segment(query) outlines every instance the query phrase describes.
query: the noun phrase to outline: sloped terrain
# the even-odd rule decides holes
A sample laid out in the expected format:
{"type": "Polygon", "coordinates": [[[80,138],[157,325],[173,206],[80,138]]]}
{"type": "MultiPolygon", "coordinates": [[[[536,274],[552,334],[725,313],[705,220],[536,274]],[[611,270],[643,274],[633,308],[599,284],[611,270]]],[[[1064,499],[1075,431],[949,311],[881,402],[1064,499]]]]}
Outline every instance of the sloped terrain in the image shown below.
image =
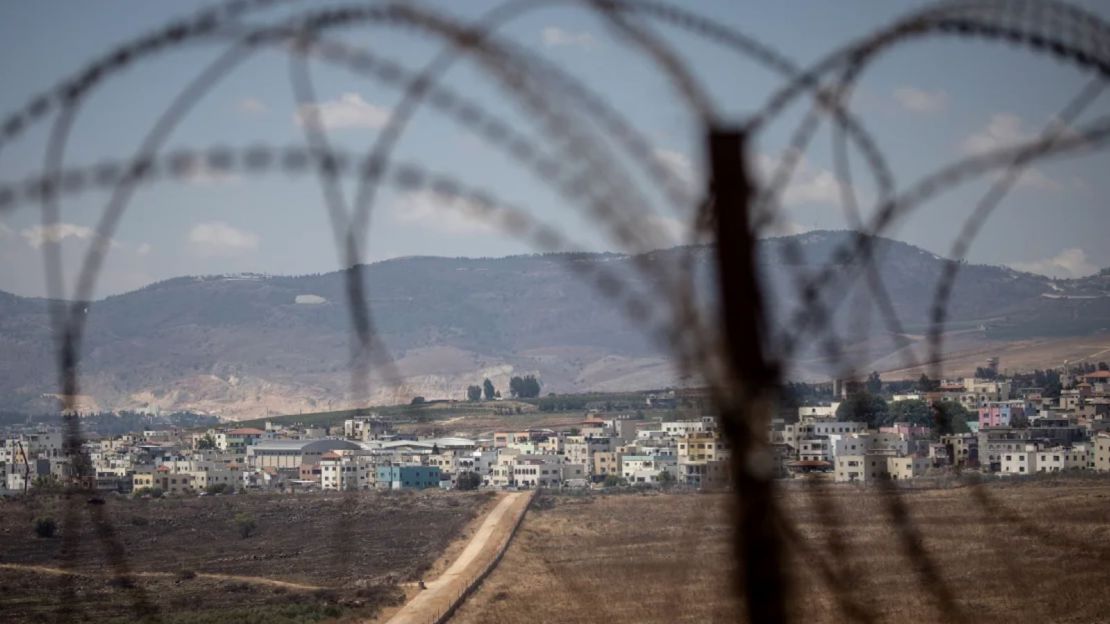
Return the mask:
{"type": "MultiPolygon", "coordinates": [[[[362,267],[374,322],[406,382],[402,389],[389,385],[376,367],[369,385],[374,402],[406,402],[413,396],[462,398],[466,386],[488,377],[503,390],[513,374],[538,374],[545,392],[656,388],[694,381],[678,377],[665,350],[626,316],[624,306],[582,278],[581,273],[605,270],[624,285],[623,292],[636,294],[659,319],[665,317],[670,296],[658,277],[690,254],[695,304],[709,310],[713,300],[712,261],[709,248],[674,248],[636,258],[614,254],[563,254],[484,259],[412,257],[362,267]]],[[[81,367],[83,405],[100,408],[192,410],[239,418],[350,407],[350,325],[343,272],[293,277],[248,275],[176,278],[88,304],[86,340],[81,367]]],[[[1003,267],[962,265],[948,309],[947,327],[991,342],[1104,335],[1110,327],[1110,272],[1078,280],[1052,280],[1003,267]]],[[[892,334],[860,278],[832,290],[836,313],[831,320],[854,367],[892,369],[902,366],[883,358],[920,341],[928,328],[933,291],[947,261],[910,245],[877,238],[874,256],[903,333],[892,334]]],[[[56,387],[47,301],[0,293],[0,402],[9,409],[42,410],[54,407],[56,387]]],[[[834,250],[854,236],[847,232],[814,232],[761,241],[760,264],[771,295],[769,307],[775,331],[786,328],[803,305],[797,295],[796,272],[812,273],[835,261],[834,250]],[[789,242],[797,243],[798,255],[782,253],[789,242]]],[[[796,355],[790,374],[805,378],[823,378],[843,368],[813,341],[812,347],[796,355]]],[[[854,266],[836,267],[836,275],[850,274],[854,266]]]]}

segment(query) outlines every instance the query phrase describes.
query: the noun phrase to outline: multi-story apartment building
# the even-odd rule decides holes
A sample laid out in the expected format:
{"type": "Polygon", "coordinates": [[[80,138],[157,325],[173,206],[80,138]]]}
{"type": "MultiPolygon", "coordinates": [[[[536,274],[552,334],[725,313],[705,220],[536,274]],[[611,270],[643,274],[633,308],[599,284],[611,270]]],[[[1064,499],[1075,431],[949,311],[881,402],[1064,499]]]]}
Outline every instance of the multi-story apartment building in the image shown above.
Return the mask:
{"type": "Polygon", "coordinates": [[[689,434],[677,440],[677,459],[678,481],[687,485],[709,489],[725,487],[731,481],[728,463],[731,453],[730,444],[716,432],[705,432],[689,434]]]}
{"type": "Polygon", "coordinates": [[[910,480],[925,475],[929,468],[930,463],[928,458],[924,457],[910,456],[905,456],[901,457],[887,457],[887,468],[889,476],[892,480],[910,480]]]}
{"type": "Polygon", "coordinates": [[[1025,401],[1017,401],[990,401],[978,408],[978,420],[980,428],[993,427],[1009,427],[1017,421],[1025,418],[1025,401]]]}
{"type": "Polygon", "coordinates": [[[1100,433],[1092,438],[1091,442],[1089,458],[1089,467],[1095,471],[1104,472],[1110,472],[1110,434],[1106,433],[1100,433]]]}
{"type": "Polygon", "coordinates": [[[971,433],[953,434],[941,436],[941,443],[946,447],[948,463],[963,468],[977,466],[979,462],[979,437],[971,433]]]}
{"type": "Polygon", "coordinates": [[[852,455],[840,455],[836,457],[834,469],[834,481],[844,483],[869,483],[888,478],[889,474],[888,463],[889,455],[877,453],[864,453],[852,455]]]}
{"type": "Polygon", "coordinates": [[[650,484],[657,483],[663,479],[662,474],[667,472],[672,480],[676,480],[677,464],[675,458],[641,455],[630,455],[622,457],[621,466],[621,476],[630,483],[645,483],[650,484]]]}
{"type": "Polygon", "coordinates": [[[592,475],[595,480],[601,480],[610,475],[621,475],[621,455],[616,451],[599,451],[594,453],[592,475]]]}
{"type": "Polygon", "coordinates": [[[1055,447],[1043,448],[1037,451],[1036,466],[1038,472],[1061,472],[1088,469],[1090,461],[1090,447],[1086,444],[1078,444],[1070,447],[1055,447]]]}
{"type": "Polygon", "coordinates": [[[592,471],[594,464],[593,459],[594,453],[613,451],[612,438],[608,437],[596,437],[581,435],[572,435],[565,438],[563,455],[565,463],[585,466],[588,471],[592,471]]]}
{"type": "Polygon", "coordinates": [[[966,377],[963,381],[963,390],[959,399],[962,405],[971,412],[992,402],[1006,401],[1010,400],[1011,385],[1009,381],[997,380],[986,380],[966,377]]]}
{"type": "Polygon", "coordinates": [[[377,473],[376,468],[373,464],[371,456],[356,452],[344,451],[332,451],[322,455],[319,462],[320,472],[320,488],[326,490],[336,490],[341,491],[370,489],[376,485],[377,473]]]}
{"type": "Polygon", "coordinates": [[[1018,448],[1004,451],[1001,456],[1000,468],[1000,472],[1004,474],[1021,475],[1027,475],[1038,471],[1038,445],[1034,443],[1024,443],[1018,448]]]}

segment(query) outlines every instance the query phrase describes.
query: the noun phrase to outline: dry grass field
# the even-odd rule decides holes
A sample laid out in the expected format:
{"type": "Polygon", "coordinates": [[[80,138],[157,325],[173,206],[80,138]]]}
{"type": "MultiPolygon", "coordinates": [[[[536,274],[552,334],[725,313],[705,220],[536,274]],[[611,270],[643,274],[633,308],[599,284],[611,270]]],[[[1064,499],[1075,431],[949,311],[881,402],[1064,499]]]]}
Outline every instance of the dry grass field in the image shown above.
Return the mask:
{"type": "MultiPolygon", "coordinates": [[[[1066,479],[900,492],[897,500],[877,490],[839,486],[791,487],[780,494],[795,533],[790,555],[794,591],[790,603],[797,622],[951,622],[1025,622],[1096,623],[1110,620],[1110,478],[1066,479]],[[912,524],[892,523],[892,500],[901,501],[912,524]],[[925,557],[907,557],[907,548],[925,553],[925,557]]],[[[571,496],[548,495],[536,501],[503,561],[452,621],[466,623],[601,622],[607,623],[739,621],[744,618],[731,590],[729,497],[721,494],[639,494],[571,496]]]]}
{"type": "Polygon", "coordinates": [[[106,554],[84,509],[79,527],[65,526],[61,497],[46,495],[0,502],[0,622],[38,622],[56,619],[67,580],[72,594],[64,621],[134,622],[133,601],[140,591],[157,610],[159,621],[172,623],[360,621],[405,598],[405,585],[434,572],[433,564],[455,539],[464,537],[470,524],[484,514],[492,498],[487,493],[409,492],[405,491],[296,496],[259,494],[194,498],[133,500],[109,497],[103,508],[123,549],[135,582],[133,589],[114,582],[106,554]],[[34,537],[33,519],[50,515],[60,522],[59,535],[48,539],[34,537]],[[77,531],[77,549],[62,575],[62,550],[66,531],[77,531]],[[239,533],[235,517],[248,514],[256,523],[256,532],[245,539],[239,533]]]}
{"type": "MultiPolygon", "coordinates": [[[[905,353],[896,352],[868,364],[868,368],[882,372],[884,379],[917,379],[922,373],[931,374],[932,366],[940,366],[947,376],[956,377],[974,375],[976,368],[982,366],[987,357],[999,357],[1004,369],[1013,371],[1032,370],[1046,367],[1046,363],[1094,363],[1110,360],[1110,337],[1103,334],[1075,337],[1044,337],[1003,340],[988,339],[978,331],[956,331],[945,334],[944,351],[939,362],[925,366],[905,368],[905,353]]],[[[927,343],[924,335],[907,336],[913,342],[906,347],[917,361],[928,360],[927,343]]]]}

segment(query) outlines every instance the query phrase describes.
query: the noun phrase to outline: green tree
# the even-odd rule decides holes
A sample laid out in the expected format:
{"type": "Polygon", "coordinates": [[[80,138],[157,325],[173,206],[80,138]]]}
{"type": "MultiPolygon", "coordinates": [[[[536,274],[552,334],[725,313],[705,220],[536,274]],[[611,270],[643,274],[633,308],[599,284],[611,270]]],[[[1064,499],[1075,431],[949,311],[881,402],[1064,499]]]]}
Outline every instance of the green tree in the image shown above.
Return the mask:
{"type": "Polygon", "coordinates": [[[246,539],[253,535],[257,529],[257,522],[253,516],[245,512],[240,512],[235,515],[234,520],[235,527],[241,538],[246,539]]]}
{"type": "Polygon", "coordinates": [[[674,476],[671,472],[667,471],[662,471],[659,475],[657,479],[658,483],[662,488],[667,489],[671,488],[675,484],[676,480],[674,476]]]}
{"type": "Polygon", "coordinates": [[[457,478],[456,488],[463,491],[468,491],[477,489],[482,484],[482,479],[480,475],[471,471],[460,472],[457,478]]]}
{"type": "Polygon", "coordinates": [[[917,383],[917,390],[920,392],[931,392],[939,389],[940,383],[929,378],[927,374],[922,373],[917,383]]]}
{"type": "Polygon", "coordinates": [[[206,435],[198,440],[196,446],[197,450],[205,450],[216,449],[216,444],[214,439],[210,434],[206,434],[206,435]]]}
{"type": "Polygon", "coordinates": [[[866,386],[867,390],[870,394],[877,395],[882,391],[882,382],[878,372],[872,371],[867,379],[866,386]]]}
{"type": "Polygon", "coordinates": [[[483,382],[483,395],[486,400],[494,400],[496,391],[494,386],[490,379],[486,378],[483,382]]]}
{"type": "Polygon", "coordinates": [[[541,386],[537,378],[533,375],[527,375],[523,377],[515,376],[510,379],[510,392],[511,396],[519,398],[536,398],[540,396],[541,386]]]}
{"type": "Polygon", "coordinates": [[[906,401],[899,401],[891,403],[889,407],[889,415],[885,424],[891,424],[897,422],[907,422],[916,426],[924,426],[933,427],[935,418],[933,411],[929,405],[924,401],[920,400],[908,400],[906,401]]]}
{"type": "Polygon", "coordinates": [[[36,517],[33,523],[35,534],[42,539],[51,538],[57,533],[57,522],[51,517],[36,517]]]}
{"type": "Polygon", "coordinates": [[[467,399],[470,401],[477,401],[481,399],[482,395],[482,387],[477,385],[469,385],[467,391],[467,399]]]}
{"type": "Polygon", "coordinates": [[[618,475],[614,474],[607,474],[604,480],[604,487],[616,487],[620,486],[627,485],[627,481],[622,477],[618,475]]]}
{"type": "Polygon", "coordinates": [[[38,475],[33,481],[32,484],[35,489],[47,491],[52,490],[57,490],[61,488],[61,482],[52,474],[38,475]]]}
{"type": "Polygon", "coordinates": [[[975,377],[979,379],[993,380],[997,378],[998,374],[996,369],[988,367],[977,367],[975,373],[975,377]]]}
{"type": "Polygon", "coordinates": [[[853,421],[866,423],[868,428],[876,428],[885,423],[889,413],[886,401],[881,398],[866,392],[861,392],[848,398],[839,405],[836,415],[839,421],[853,421]]]}
{"type": "Polygon", "coordinates": [[[933,403],[935,429],[938,435],[943,435],[963,433],[968,433],[970,429],[967,424],[972,414],[959,403],[954,401],[937,401],[933,403]]]}
{"type": "Polygon", "coordinates": [[[540,383],[536,377],[532,375],[526,375],[522,381],[520,397],[525,398],[536,398],[540,396],[541,388],[540,383]]]}
{"type": "Polygon", "coordinates": [[[416,396],[411,400],[410,405],[420,405],[425,403],[426,399],[422,396],[416,396]]]}

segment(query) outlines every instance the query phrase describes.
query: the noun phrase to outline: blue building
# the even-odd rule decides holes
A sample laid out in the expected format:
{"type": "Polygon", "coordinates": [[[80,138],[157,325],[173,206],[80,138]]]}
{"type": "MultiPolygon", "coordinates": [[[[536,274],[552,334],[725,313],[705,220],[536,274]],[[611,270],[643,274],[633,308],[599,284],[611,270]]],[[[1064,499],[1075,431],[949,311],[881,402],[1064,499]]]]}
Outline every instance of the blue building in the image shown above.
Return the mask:
{"type": "Polygon", "coordinates": [[[392,489],[419,489],[439,487],[441,476],[439,467],[435,467],[412,465],[392,465],[388,466],[378,466],[377,471],[377,481],[378,487],[392,489]]]}

